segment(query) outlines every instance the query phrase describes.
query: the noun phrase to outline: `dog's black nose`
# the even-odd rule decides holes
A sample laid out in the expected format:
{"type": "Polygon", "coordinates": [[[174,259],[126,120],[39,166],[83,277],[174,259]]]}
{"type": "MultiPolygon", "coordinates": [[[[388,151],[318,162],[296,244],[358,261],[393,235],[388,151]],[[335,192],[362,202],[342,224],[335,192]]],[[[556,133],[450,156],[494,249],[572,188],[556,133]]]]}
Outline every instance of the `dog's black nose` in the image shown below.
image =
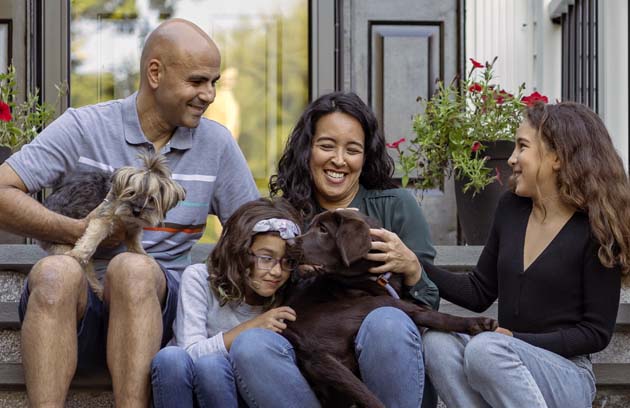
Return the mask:
{"type": "Polygon", "coordinates": [[[142,209],[138,208],[133,208],[132,211],[133,216],[136,217],[140,216],[140,215],[142,211],[142,209]]]}

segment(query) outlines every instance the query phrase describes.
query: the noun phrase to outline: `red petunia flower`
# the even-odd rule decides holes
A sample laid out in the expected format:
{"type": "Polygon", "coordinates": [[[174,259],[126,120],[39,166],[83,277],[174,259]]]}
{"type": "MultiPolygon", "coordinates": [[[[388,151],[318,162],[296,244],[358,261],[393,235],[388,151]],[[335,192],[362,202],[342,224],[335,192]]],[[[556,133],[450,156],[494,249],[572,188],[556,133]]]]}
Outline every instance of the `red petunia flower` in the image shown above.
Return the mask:
{"type": "Polygon", "coordinates": [[[472,58],[469,58],[473,66],[473,68],[484,68],[484,65],[472,58]]]}
{"type": "Polygon", "coordinates": [[[481,147],[482,145],[479,141],[475,141],[472,145],[471,147],[471,151],[474,153],[478,151],[481,147]]]}
{"type": "Polygon", "coordinates": [[[503,90],[500,90],[498,94],[497,96],[496,94],[496,103],[499,104],[499,105],[504,103],[506,97],[512,98],[513,96],[513,95],[503,90]]]}
{"type": "Polygon", "coordinates": [[[402,138],[392,143],[386,143],[386,146],[389,148],[397,149],[402,142],[403,144],[406,140],[406,138],[402,138]]]}
{"type": "Polygon", "coordinates": [[[548,102],[548,97],[543,95],[536,91],[531,94],[527,96],[525,96],[520,100],[524,103],[529,107],[534,105],[535,103],[540,102],[547,104],[548,102]]]}
{"type": "Polygon", "coordinates": [[[0,121],[9,122],[12,118],[12,117],[9,105],[2,101],[0,101],[0,121]]]}
{"type": "Polygon", "coordinates": [[[468,88],[469,92],[481,92],[483,89],[481,84],[475,82],[468,88]]]}

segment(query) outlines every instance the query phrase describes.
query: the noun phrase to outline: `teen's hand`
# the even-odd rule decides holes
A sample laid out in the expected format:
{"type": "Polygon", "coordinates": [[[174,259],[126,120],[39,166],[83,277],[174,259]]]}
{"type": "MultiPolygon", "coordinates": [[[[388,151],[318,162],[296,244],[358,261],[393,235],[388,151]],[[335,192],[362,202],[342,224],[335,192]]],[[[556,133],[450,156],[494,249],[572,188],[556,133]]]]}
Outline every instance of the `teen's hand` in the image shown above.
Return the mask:
{"type": "Polygon", "coordinates": [[[513,337],[513,333],[509,330],[501,327],[497,327],[495,330],[495,332],[503,334],[508,336],[513,337]]]}
{"type": "Polygon", "coordinates": [[[370,235],[379,241],[372,241],[372,250],[381,251],[374,253],[368,253],[365,258],[372,261],[383,262],[383,265],[369,269],[369,273],[380,274],[388,272],[396,273],[400,273],[404,275],[404,283],[408,286],[413,286],[420,280],[422,271],[421,266],[414,252],[405,245],[397,234],[381,228],[382,229],[370,229],[370,235]]]}
{"type": "Polygon", "coordinates": [[[270,310],[249,321],[248,323],[249,328],[262,328],[270,330],[280,334],[287,326],[285,321],[296,321],[296,312],[290,307],[286,306],[282,306],[270,310]]]}

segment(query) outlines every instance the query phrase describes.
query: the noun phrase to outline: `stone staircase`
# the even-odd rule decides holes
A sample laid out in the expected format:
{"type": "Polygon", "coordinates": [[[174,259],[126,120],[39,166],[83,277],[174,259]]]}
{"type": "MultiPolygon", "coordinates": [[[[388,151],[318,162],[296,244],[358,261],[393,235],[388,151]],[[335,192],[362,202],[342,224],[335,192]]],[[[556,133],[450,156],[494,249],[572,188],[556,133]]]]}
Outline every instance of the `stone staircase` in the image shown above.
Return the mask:
{"type": "MultiPolygon", "coordinates": [[[[24,278],[34,263],[45,254],[38,247],[31,245],[0,245],[0,407],[27,407],[20,350],[19,325],[17,306],[24,278]]],[[[616,329],[611,343],[607,349],[593,356],[598,387],[598,392],[594,407],[601,408],[618,408],[630,406],[630,289],[622,290],[622,299],[617,319],[616,329]]],[[[108,374],[105,372],[91,376],[76,376],[73,381],[67,403],[67,407],[113,407],[111,388],[111,381],[108,374]]],[[[465,247],[441,246],[436,248],[438,252],[435,264],[454,270],[465,270],[475,264],[482,247],[465,247]]],[[[199,244],[193,248],[193,262],[199,262],[206,258],[212,246],[199,244]]],[[[477,315],[444,301],[441,310],[450,313],[466,316],[477,315]]],[[[496,317],[496,305],[483,314],[496,317]]]]}

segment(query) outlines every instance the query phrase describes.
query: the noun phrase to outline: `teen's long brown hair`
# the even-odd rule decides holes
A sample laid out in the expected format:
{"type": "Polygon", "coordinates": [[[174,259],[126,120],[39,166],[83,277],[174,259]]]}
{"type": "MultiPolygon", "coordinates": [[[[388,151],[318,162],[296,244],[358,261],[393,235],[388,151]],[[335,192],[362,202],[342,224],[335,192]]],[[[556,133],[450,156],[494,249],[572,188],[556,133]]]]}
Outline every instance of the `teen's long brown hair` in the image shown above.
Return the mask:
{"type": "Polygon", "coordinates": [[[621,159],[617,153],[608,132],[599,116],[582,104],[570,102],[564,102],[553,105],[537,104],[526,110],[526,117],[531,126],[537,129],[542,141],[558,155],[561,164],[558,176],[558,185],[561,197],[564,202],[588,214],[591,229],[600,246],[598,256],[602,264],[607,267],[619,266],[626,285],[630,285],[630,184],[621,159]]]}
{"type": "MultiPolygon", "coordinates": [[[[243,302],[245,295],[245,289],[249,284],[253,265],[253,261],[249,254],[250,248],[257,233],[252,231],[257,222],[265,219],[276,218],[284,218],[292,221],[301,227],[301,219],[294,207],[285,199],[281,198],[270,199],[262,198],[244,204],[238,208],[227,221],[218,242],[207,260],[210,287],[219,300],[222,306],[229,302],[243,302]]],[[[284,300],[284,294],[290,284],[290,278],[269,300],[263,307],[267,308],[276,307],[284,300]]]]}

